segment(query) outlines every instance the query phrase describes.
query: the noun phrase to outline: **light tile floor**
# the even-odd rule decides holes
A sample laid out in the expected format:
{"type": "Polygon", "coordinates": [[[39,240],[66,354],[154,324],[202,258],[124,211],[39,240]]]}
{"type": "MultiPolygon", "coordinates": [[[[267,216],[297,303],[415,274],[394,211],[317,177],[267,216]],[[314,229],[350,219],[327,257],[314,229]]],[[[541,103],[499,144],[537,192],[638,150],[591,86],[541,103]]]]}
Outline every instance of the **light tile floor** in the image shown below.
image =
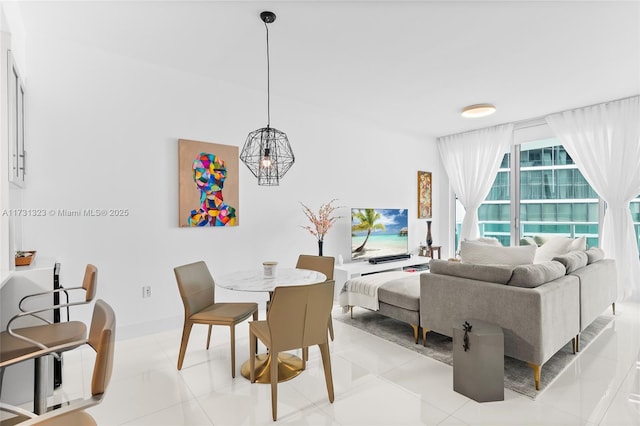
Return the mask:
{"type": "MultiPolygon", "coordinates": [[[[318,348],[311,348],[307,370],[295,379],[278,385],[278,422],[283,424],[312,425],[614,425],[640,425],[640,304],[618,304],[615,321],[551,384],[534,401],[506,389],[504,402],[478,403],[453,391],[451,367],[390,343],[338,321],[334,321],[336,340],[330,344],[336,398],[332,405],[328,401],[318,348]]],[[[205,351],[206,326],[194,326],[182,372],[176,370],[180,329],[117,342],[113,377],[104,403],[89,410],[100,425],[246,425],[271,424],[270,386],[250,383],[239,374],[240,365],[248,356],[248,328],[245,322],[237,327],[237,378],[231,378],[227,327],[214,327],[211,350],[205,351]]],[[[55,399],[73,398],[88,394],[93,355],[87,348],[66,354],[63,389],[56,392],[55,399]]],[[[333,316],[342,315],[336,307],[333,316]]],[[[408,327],[407,338],[412,338],[408,327]]]]}

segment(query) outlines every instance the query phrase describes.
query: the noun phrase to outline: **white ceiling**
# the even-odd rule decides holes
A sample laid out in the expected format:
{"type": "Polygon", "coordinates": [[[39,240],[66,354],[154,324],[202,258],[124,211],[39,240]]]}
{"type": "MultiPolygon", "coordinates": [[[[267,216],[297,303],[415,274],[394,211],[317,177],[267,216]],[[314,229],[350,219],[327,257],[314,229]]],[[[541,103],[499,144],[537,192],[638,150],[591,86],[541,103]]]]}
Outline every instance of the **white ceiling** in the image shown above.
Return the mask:
{"type": "MultiPolygon", "coordinates": [[[[265,28],[258,16],[263,9],[277,13],[277,21],[270,25],[272,99],[288,97],[349,119],[380,124],[417,136],[438,136],[540,116],[544,114],[640,94],[640,1],[567,2],[545,1],[369,1],[337,1],[239,2],[201,1],[24,2],[19,5],[26,34],[38,31],[144,61],[259,90],[266,90],[265,28]],[[466,104],[493,102],[499,109],[493,116],[473,120],[460,118],[459,111],[466,104]]],[[[272,123],[277,126],[278,112],[272,110],[272,123]]]]}

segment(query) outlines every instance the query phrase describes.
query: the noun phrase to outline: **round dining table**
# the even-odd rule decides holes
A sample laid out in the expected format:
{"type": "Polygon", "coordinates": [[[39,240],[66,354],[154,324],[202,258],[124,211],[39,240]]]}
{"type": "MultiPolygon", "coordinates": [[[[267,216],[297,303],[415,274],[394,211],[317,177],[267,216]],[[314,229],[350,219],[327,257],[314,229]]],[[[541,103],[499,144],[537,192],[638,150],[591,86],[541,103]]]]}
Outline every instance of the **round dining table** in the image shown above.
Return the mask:
{"type": "MultiPolygon", "coordinates": [[[[277,268],[274,277],[265,277],[265,270],[260,268],[228,273],[214,278],[216,285],[229,290],[255,292],[268,292],[271,297],[275,287],[313,284],[326,281],[326,275],[317,271],[297,268],[277,268]]],[[[303,363],[301,358],[293,354],[283,352],[278,355],[278,382],[287,381],[298,375],[303,369],[303,363]]],[[[257,383],[270,383],[270,366],[272,359],[269,353],[255,355],[255,378],[257,383]]],[[[248,360],[241,365],[241,375],[250,380],[250,361],[248,360]]]]}
{"type": "Polygon", "coordinates": [[[238,271],[215,277],[215,282],[219,287],[231,290],[255,292],[272,292],[277,286],[287,286],[311,284],[322,282],[326,280],[326,276],[318,271],[296,268],[276,268],[275,277],[266,277],[262,268],[255,269],[238,271]]]}

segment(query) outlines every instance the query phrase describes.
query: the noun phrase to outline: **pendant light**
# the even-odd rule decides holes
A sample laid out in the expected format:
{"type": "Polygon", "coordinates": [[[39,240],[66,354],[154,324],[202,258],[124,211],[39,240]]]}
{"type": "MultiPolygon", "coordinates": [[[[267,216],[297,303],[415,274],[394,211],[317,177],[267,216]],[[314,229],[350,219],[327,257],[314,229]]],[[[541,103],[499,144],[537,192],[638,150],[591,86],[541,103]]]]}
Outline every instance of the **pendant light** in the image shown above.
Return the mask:
{"type": "Polygon", "coordinates": [[[294,163],[295,158],[285,133],[270,126],[270,85],[269,52],[269,31],[268,24],[273,23],[277,17],[273,12],[265,11],[260,14],[260,18],[264,22],[266,31],[267,71],[267,111],[268,121],[266,127],[250,132],[241,151],[240,158],[258,180],[258,185],[267,186],[278,186],[280,180],[294,163]]]}

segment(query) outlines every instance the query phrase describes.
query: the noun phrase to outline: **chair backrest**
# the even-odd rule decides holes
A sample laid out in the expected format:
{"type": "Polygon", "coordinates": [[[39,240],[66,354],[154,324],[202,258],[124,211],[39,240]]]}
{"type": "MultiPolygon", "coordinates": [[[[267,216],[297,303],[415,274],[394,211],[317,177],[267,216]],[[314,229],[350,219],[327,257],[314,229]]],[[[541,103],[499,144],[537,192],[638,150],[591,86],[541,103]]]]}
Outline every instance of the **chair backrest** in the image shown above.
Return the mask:
{"type": "Polygon", "coordinates": [[[185,309],[185,316],[188,317],[215,302],[215,284],[206,264],[203,260],[202,261],[176,267],[174,270],[179,290],[185,309]]]}
{"type": "Polygon", "coordinates": [[[267,316],[267,320],[270,332],[273,351],[283,351],[311,346],[322,343],[326,343],[328,338],[327,329],[333,303],[333,294],[334,282],[330,281],[308,285],[275,287],[267,316]]]}
{"type": "Polygon", "coordinates": [[[96,352],[96,358],[92,377],[91,390],[92,395],[99,395],[104,393],[110,381],[112,373],[114,357],[115,337],[116,320],[114,311],[107,303],[102,300],[97,300],[94,307],[93,315],[88,338],[88,343],[96,352]]]}
{"type": "Polygon", "coordinates": [[[83,410],[101,403],[105,392],[109,384],[112,373],[114,357],[116,318],[112,307],[104,301],[99,299],[94,306],[93,315],[87,343],[96,351],[96,358],[94,366],[91,387],[92,398],[76,399],[68,402],[60,408],[35,416],[29,413],[31,418],[19,424],[27,426],[92,425],[96,424],[95,420],[83,410]]]}
{"type": "Polygon", "coordinates": [[[303,255],[299,255],[297,263],[295,268],[303,269],[307,269],[312,270],[323,273],[327,277],[326,280],[328,281],[333,280],[334,268],[335,261],[334,257],[325,256],[303,255]]]}
{"type": "Polygon", "coordinates": [[[85,290],[85,298],[86,302],[91,302],[94,298],[96,294],[97,286],[97,267],[89,263],[86,267],[84,276],[82,286],[85,290]]]}

